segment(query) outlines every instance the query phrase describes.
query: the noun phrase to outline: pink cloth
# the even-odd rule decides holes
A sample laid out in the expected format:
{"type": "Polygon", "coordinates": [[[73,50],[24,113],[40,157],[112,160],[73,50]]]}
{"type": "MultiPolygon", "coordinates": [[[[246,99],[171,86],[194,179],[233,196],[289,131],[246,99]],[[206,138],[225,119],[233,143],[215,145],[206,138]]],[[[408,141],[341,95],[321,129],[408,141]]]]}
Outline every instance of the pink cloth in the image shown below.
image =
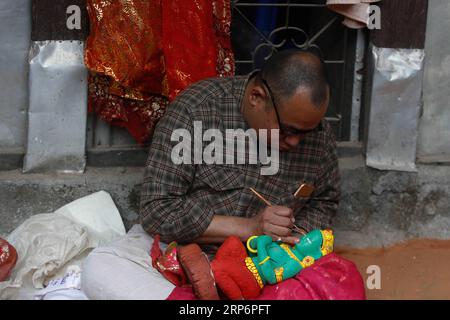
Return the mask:
{"type": "MultiPolygon", "coordinates": [[[[320,259],[312,266],[304,269],[295,277],[276,285],[269,285],[264,288],[261,294],[256,300],[365,300],[366,298],[363,280],[354,263],[338,256],[333,253],[320,259]]],[[[176,287],[167,300],[196,300],[194,293],[190,287],[176,287]]]]}
{"type": "Polygon", "coordinates": [[[373,3],[378,2],[382,0],[327,0],[327,7],[331,10],[337,12],[345,17],[343,24],[350,28],[355,29],[367,27],[367,23],[369,16],[368,12],[369,6],[373,3]]]}

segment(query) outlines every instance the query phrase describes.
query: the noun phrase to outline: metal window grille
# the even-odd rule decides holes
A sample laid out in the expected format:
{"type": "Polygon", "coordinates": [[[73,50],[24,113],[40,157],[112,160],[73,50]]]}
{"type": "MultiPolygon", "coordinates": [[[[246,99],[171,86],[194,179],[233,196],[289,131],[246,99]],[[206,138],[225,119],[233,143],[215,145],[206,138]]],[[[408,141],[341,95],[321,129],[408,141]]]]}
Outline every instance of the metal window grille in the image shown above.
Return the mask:
{"type": "Polygon", "coordinates": [[[324,60],[330,81],[332,95],[328,112],[326,118],[331,123],[338,140],[343,141],[350,141],[350,132],[352,104],[356,41],[356,31],[348,29],[341,24],[342,18],[326,8],[325,0],[306,0],[300,1],[278,0],[232,0],[233,15],[232,28],[232,38],[236,61],[236,74],[245,74],[261,66],[265,59],[269,58],[273,52],[290,48],[296,48],[314,51],[324,60]]]}
{"type": "MultiPolygon", "coordinates": [[[[232,41],[236,62],[236,74],[246,74],[257,68],[275,51],[294,47],[316,51],[325,62],[330,82],[332,95],[328,112],[326,117],[331,124],[338,140],[343,141],[349,141],[352,122],[352,100],[355,94],[353,90],[354,82],[357,32],[344,27],[341,23],[342,18],[326,8],[325,0],[231,0],[232,14],[232,41]]],[[[100,151],[122,153],[123,157],[117,157],[117,165],[131,154],[136,153],[136,149],[141,151],[134,162],[142,162],[145,157],[145,148],[138,147],[128,133],[122,128],[112,127],[91,114],[88,120],[88,164],[99,160],[89,161],[89,157],[94,158],[94,153],[98,156],[100,151]]]]}

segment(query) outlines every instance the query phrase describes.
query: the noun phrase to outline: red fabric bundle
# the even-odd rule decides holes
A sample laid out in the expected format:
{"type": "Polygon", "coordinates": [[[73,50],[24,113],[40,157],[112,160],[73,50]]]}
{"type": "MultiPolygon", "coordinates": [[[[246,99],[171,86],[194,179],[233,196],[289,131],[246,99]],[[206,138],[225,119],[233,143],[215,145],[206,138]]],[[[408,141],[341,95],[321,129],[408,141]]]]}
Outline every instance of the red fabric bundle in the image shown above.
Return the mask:
{"type": "Polygon", "coordinates": [[[177,94],[189,85],[202,79],[217,76],[230,76],[234,74],[234,60],[231,45],[230,33],[231,21],[231,8],[228,0],[198,0],[168,1],[153,0],[117,1],[87,0],[91,28],[91,32],[86,44],[85,63],[92,73],[89,79],[89,110],[97,113],[100,118],[112,124],[125,127],[139,143],[143,143],[149,138],[156,123],[160,118],[169,100],[173,100],[177,94]]]}
{"type": "Polygon", "coordinates": [[[190,282],[197,297],[201,300],[218,300],[219,298],[211,268],[207,257],[197,244],[190,244],[179,248],[178,253],[178,259],[180,260],[181,264],[186,272],[190,282]]]}
{"type": "MultiPolygon", "coordinates": [[[[303,270],[293,278],[284,281],[276,285],[269,285],[264,287],[261,293],[255,300],[363,300],[366,298],[363,280],[354,263],[338,256],[333,253],[320,258],[314,265],[303,270]]],[[[167,300],[196,300],[194,293],[186,288],[175,288],[167,300]]]]}
{"type": "Polygon", "coordinates": [[[261,289],[253,275],[248,269],[244,261],[247,256],[245,248],[239,238],[235,237],[229,237],[222,245],[219,249],[214,260],[212,261],[211,265],[217,285],[227,298],[234,300],[250,299],[259,296],[261,289]]]}
{"type": "Polygon", "coordinates": [[[161,65],[162,53],[161,43],[162,33],[161,19],[162,15],[161,2],[153,0],[117,1],[88,0],[87,5],[90,21],[90,34],[86,42],[85,59],[86,66],[92,71],[107,75],[125,87],[146,93],[162,93],[163,66],[161,65]]]}
{"type": "Polygon", "coordinates": [[[304,269],[298,274],[294,278],[288,279],[277,285],[266,286],[259,297],[255,300],[366,300],[364,283],[362,278],[354,263],[338,256],[334,252],[317,260],[313,266],[304,269]]]}
{"type": "Polygon", "coordinates": [[[15,267],[18,257],[17,253],[14,247],[5,240],[1,238],[0,239],[0,281],[2,281],[6,280],[9,276],[13,268],[15,267]]]}
{"type": "Polygon", "coordinates": [[[215,76],[216,72],[217,47],[212,44],[216,43],[213,26],[213,16],[211,2],[210,0],[198,0],[198,7],[201,9],[193,10],[191,1],[167,1],[163,5],[163,41],[162,41],[166,64],[166,70],[168,87],[170,88],[169,99],[173,100],[177,94],[190,84],[202,79],[215,76]]]}
{"type": "Polygon", "coordinates": [[[177,286],[182,286],[187,283],[187,279],[184,271],[179,262],[177,255],[176,241],[169,244],[163,255],[162,251],[159,245],[160,240],[160,236],[158,234],[154,239],[150,254],[152,259],[152,266],[156,269],[168,280],[172,283],[177,286]]]}

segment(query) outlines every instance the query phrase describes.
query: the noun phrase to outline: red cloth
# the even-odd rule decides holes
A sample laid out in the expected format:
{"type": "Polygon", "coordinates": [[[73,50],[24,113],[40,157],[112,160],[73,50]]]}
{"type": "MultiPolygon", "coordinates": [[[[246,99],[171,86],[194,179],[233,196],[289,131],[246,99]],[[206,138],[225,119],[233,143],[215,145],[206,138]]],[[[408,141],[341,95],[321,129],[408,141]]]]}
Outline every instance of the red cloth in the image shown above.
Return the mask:
{"type": "Polygon", "coordinates": [[[162,8],[162,46],[165,60],[167,83],[169,91],[169,100],[171,101],[185,88],[191,84],[203,79],[216,76],[230,76],[234,74],[234,67],[230,36],[231,14],[229,1],[219,0],[185,0],[181,1],[164,1],[162,8]]]}
{"type": "Polygon", "coordinates": [[[186,275],[178,260],[177,253],[177,245],[175,241],[169,244],[163,255],[162,251],[159,246],[160,240],[160,236],[158,235],[154,237],[154,241],[151,249],[150,254],[152,261],[152,266],[156,269],[167,279],[176,286],[182,286],[186,284],[187,280],[186,275]]]}
{"type": "Polygon", "coordinates": [[[141,92],[162,94],[163,67],[161,63],[162,55],[161,45],[162,31],[161,22],[162,12],[160,0],[132,0],[117,1],[87,0],[87,6],[90,22],[90,34],[86,42],[85,57],[85,64],[90,70],[110,77],[125,87],[141,92]]]}
{"type": "Polygon", "coordinates": [[[1,238],[0,239],[0,282],[6,280],[9,276],[17,261],[18,257],[17,253],[14,247],[5,240],[1,238]]]}
{"type": "Polygon", "coordinates": [[[190,283],[197,297],[202,300],[218,300],[219,296],[216,288],[214,279],[209,262],[207,257],[201,249],[198,244],[193,243],[180,247],[178,251],[178,258],[182,266],[186,273],[190,283]]]}
{"type": "Polygon", "coordinates": [[[252,298],[259,296],[261,289],[253,275],[246,266],[245,261],[247,254],[246,249],[238,237],[229,237],[221,246],[216,254],[215,258],[211,263],[211,265],[217,286],[224,294],[228,298],[232,300],[240,300],[252,298]]]}
{"type": "Polygon", "coordinates": [[[89,86],[88,111],[96,113],[99,118],[113,125],[125,128],[138,143],[144,145],[153,132],[156,124],[165,112],[168,104],[168,99],[162,96],[150,95],[149,96],[143,95],[138,100],[134,92],[126,89],[115,82],[110,77],[94,73],[89,73],[89,86]]]}
{"type": "Polygon", "coordinates": [[[354,263],[332,253],[317,260],[313,266],[304,269],[295,277],[287,280],[278,285],[274,285],[266,286],[257,300],[366,300],[364,283],[362,278],[354,263]]]}
{"type": "Polygon", "coordinates": [[[228,0],[198,0],[168,1],[153,0],[117,1],[87,0],[91,29],[91,33],[86,43],[85,64],[93,74],[89,79],[89,111],[95,111],[100,118],[114,125],[125,127],[139,143],[143,144],[150,137],[154,127],[165,109],[169,100],[173,100],[179,92],[191,84],[205,78],[219,76],[230,76],[234,74],[234,61],[231,43],[231,8],[228,0]],[[106,86],[98,82],[109,82],[106,86]]]}
{"type": "MultiPolygon", "coordinates": [[[[283,281],[281,284],[265,286],[260,296],[255,300],[363,300],[366,298],[363,280],[354,263],[338,256],[332,253],[316,261],[314,265],[304,269],[293,278],[283,281]]],[[[175,288],[167,300],[196,300],[195,295],[187,288],[175,288]]]]}

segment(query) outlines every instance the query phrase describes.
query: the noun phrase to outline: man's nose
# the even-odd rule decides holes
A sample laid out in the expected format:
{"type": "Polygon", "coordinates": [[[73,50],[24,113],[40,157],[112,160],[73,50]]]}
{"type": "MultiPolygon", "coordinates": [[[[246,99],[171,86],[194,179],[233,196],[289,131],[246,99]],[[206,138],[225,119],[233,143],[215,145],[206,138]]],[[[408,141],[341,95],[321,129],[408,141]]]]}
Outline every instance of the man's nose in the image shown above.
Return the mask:
{"type": "Polygon", "coordinates": [[[303,137],[303,135],[289,135],[284,137],[284,142],[290,146],[291,147],[295,147],[299,144],[303,137]]]}

